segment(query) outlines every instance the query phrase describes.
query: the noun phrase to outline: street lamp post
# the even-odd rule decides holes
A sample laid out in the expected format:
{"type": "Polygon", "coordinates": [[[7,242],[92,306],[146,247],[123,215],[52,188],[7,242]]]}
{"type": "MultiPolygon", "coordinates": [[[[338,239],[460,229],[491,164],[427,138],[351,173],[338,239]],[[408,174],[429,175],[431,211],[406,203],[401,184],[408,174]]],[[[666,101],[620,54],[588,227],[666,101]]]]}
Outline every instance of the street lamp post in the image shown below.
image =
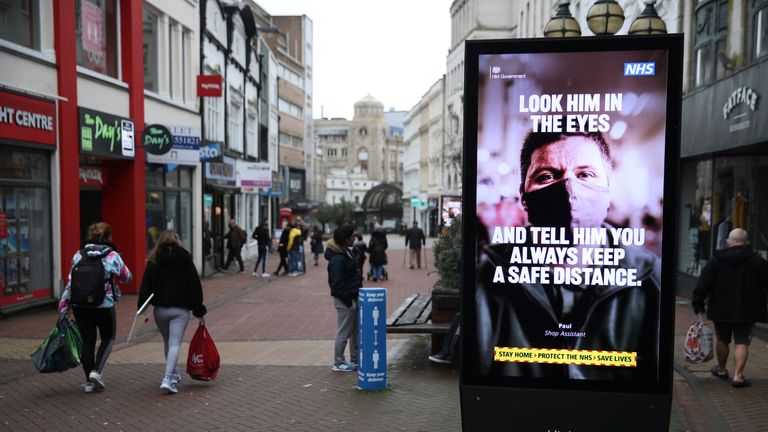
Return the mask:
{"type": "Polygon", "coordinates": [[[545,37],[577,37],[581,35],[580,27],[577,21],[571,14],[569,9],[570,1],[565,1],[560,3],[556,14],[546,25],[544,29],[544,33],[545,37]]]}
{"type": "Polygon", "coordinates": [[[654,6],[655,1],[647,1],[646,6],[639,16],[634,20],[629,29],[628,34],[632,35],[655,34],[666,34],[667,32],[665,23],[659,16],[654,6]]]}
{"type": "Polygon", "coordinates": [[[596,35],[612,35],[618,32],[623,25],[625,18],[621,6],[614,0],[597,0],[588,11],[586,20],[589,28],[596,35]]]}

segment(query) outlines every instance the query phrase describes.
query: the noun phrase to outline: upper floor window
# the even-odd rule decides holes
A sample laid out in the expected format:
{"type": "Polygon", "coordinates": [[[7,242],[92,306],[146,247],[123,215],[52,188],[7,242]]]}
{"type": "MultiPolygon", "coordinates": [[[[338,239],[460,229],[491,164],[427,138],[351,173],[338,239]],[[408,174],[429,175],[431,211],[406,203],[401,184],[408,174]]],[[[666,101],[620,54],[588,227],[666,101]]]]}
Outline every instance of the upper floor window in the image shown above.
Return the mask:
{"type": "Polygon", "coordinates": [[[278,104],[278,109],[282,112],[286,113],[298,118],[302,118],[302,109],[301,107],[279,97],[278,104]]]}
{"type": "Polygon", "coordinates": [[[727,54],[726,42],[728,22],[728,0],[711,0],[702,2],[696,11],[695,36],[695,48],[694,63],[695,83],[696,87],[708,84],[725,76],[726,72],[727,54]]]}
{"type": "Polygon", "coordinates": [[[144,81],[145,89],[157,92],[159,87],[158,80],[158,14],[148,8],[145,3],[143,10],[143,49],[144,71],[144,81]]]}
{"type": "Polygon", "coordinates": [[[754,27],[754,57],[757,58],[764,56],[768,54],[768,0],[760,0],[755,2],[754,27]]]}
{"type": "Polygon", "coordinates": [[[76,20],[76,52],[77,64],[94,71],[118,79],[118,45],[117,0],[76,0],[75,8],[76,20]]]}
{"type": "Polygon", "coordinates": [[[40,38],[38,1],[32,0],[23,0],[21,1],[0,1],[0,38],[31,49],[40,50],[40,38]]]}

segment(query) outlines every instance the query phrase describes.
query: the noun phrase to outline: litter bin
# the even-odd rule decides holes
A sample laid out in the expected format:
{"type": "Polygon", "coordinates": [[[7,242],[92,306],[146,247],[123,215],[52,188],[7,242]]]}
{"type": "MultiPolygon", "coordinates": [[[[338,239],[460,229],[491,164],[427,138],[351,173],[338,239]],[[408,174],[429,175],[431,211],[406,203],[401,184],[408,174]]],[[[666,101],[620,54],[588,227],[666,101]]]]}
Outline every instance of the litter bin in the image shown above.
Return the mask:
{"type": "Polygon", "coordinates": [[[358,388],[362,390],[377,390],[386,389],[387,385],[386,327],[386,288],[360,288],[359,293],[359,355],[358,378],[358,388]]]}

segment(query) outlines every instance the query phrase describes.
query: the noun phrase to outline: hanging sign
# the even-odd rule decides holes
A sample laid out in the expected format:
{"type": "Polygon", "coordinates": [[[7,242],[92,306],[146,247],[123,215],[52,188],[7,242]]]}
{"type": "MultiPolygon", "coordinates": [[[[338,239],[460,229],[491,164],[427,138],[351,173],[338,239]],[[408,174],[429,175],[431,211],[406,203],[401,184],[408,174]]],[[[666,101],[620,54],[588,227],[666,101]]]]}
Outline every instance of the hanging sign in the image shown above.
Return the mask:
{"type": "Polygon", "coordinates": [[[155,155],[163,155],[169,152],[172,146],[172,135],[168,129],[162,125],[154,124],[146,126],[142,135],[142,141],[146,152],[155,155]]]}
{"type": "Polygon", "coordinates": [[[197,75],[197,92],[198,96],[209,97],[221,97],[223,92],[223,80],[221,75],[197,75]]]}

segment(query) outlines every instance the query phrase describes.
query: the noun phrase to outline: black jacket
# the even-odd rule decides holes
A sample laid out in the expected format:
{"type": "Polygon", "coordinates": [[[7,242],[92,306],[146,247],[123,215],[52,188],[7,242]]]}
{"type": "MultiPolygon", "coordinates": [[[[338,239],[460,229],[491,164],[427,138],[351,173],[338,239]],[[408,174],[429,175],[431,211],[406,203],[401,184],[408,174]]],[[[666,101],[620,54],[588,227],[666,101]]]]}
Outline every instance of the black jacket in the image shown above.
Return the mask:
{"type": "Polygon", "coordinates": [[[624,247],[626,255],[619,267],[637,269],[637,276],[640,286],[595,286],[578,288],[580,295],[568,317],[557,317],[547,287],[537,283],[510,284],[506,282],[492,283],[497,266],[507,270],[513,246],[504,244],[483,248],[488,259],[478,266],[478,283],[475,294],[476,308],[473,312],[476,325],[478,346],[478,366],[481,373],[497,376],[541,377],[555,379],[583,379],[635,381],[656,380],[658,366],[660,287],[660,264],[657,257],[645,249],[624,247]],[[494,347],[510,347],[585,350],[628,351],[637,353],[637,367],[610,367],[493,361],[494,347]],[[570,329],[562,329],[559,324],[570,325],[570,329]]]}
{"type": "Polygon", "coordinates": [[[166,307],[178,307],[191,310],[196,317],[203,317],[207,311],[203,303],[203,295],[201,283],[195,266],[188,251],[178,246],[166,246],[158,252],[156,262],[148,262],[143,277],[137,307],[140,308],[151,294],[155,294],[150,303],[155,306],[166,307]]]}
{"type": "Polygon", "coordinates": [[[751,323],[768,321],[768,311],[766,307],[766,300],[768,296],[768,263],[754,252],[750,244],[726,248],[716,251],[712,259],[706,264],[701,273],[692,297],[692,303],[696,313],[707,311],[707,317],[716,322],[746,322],[751,323]],[[708,299],[708,308],[704,306],[705,299],[708,299]]]}
{"type": "Polygon", "coordinates": [[[261,247],[268,246],[271,240],[270,235],[268,228],[260,225],[255,228],[252,234],[252,238],[258,242],[258,246],[261,247]]]}
{"type": "Polygon", "coordinates": [[[359,293],[359,289],[362,285],[362,276],[358,269],[358,264],[351,254],[349,250],[336,244],[332,239],[327,242],[327,248],[324,255],[328,262],[328,280],[331,292],[331,296],[335,297],[342,301],[346,306],[351,306],[353,300],[357,300],[359,293]]]}
{"type": "Polygon", "coordinates": [[[372,266],[387,264],[387,260],[386,249],[388,248],[388,244],[385,233],[383,231],[377,230],[372,235],[368,245],[369,261],[372,266]]]}
{"type": "Polygon", "coordinates": [[[422,229],[418,227],[412,227],[406,232],[405,239],[405,245],[407,248],[410,244],[410,249],[421,249],[424,244],[425,246],[425,235],[422,229]]]}

